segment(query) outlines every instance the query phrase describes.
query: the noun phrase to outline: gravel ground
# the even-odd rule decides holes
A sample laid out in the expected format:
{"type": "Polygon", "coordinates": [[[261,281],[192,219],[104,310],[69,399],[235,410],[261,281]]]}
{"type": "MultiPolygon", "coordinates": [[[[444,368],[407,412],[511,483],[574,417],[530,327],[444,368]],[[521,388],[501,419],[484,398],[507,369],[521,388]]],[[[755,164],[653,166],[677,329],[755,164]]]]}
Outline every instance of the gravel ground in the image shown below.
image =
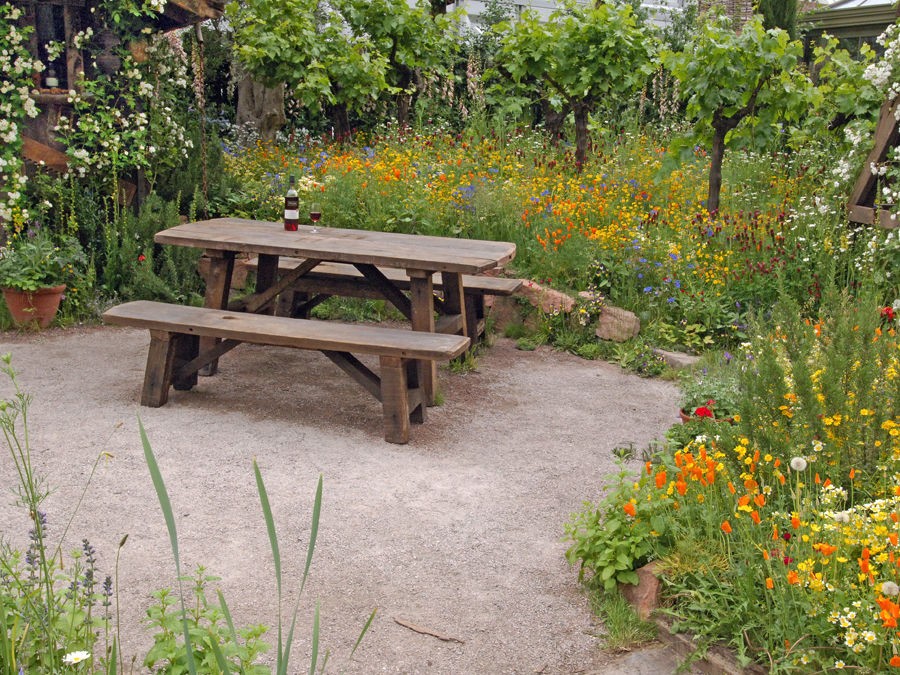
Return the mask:
{"type": "MultiPolygon", "coordinates": [[[[610,659],[599,652],[599,631],[574,571],[564,560],[563,524],[585,499],[597,498],[605,480],[617,470],[611,449],[629,443],[641,450],[675,421],[677,390],[672,383],[637,378],[606,362],[589,362],[545,348],[518,352],[510,340],[499,339],[479,357],[477,370],[466,374],[439,373],[445,404],[429,409],[427,424],[413,427],[409,445],[391,445],[383,441],[380,405],[318,353],[244,345],[222,359],[217,377],[203,378],[192,392],[173,392],[167,405],[156,410],[137,405],[149,338],[146,331],[93,327],[28,334],[0,333],[0,352],[11,352],[23,388],[34,396],[30,419],[33,461],[54,491],[46,503],[52,540],[56,541],[81,496],[95,460],[104,453],[62,547],[71,551],[86,536],[97,549],[103,574],[114,572],[117,542],[126,534],[117,576],[123,653],[142,659],[152,639],[143,619],[152,591],[175,584],[175,570],[165,526],[142,453],[138,430],[140,416],[157,457],[176,515],[183,570],[203,564],[216,577],[238,624],[275,624],[278,611],[271,554],[253,477],[252,460],[259,461],[277,525],[285,582],[284,617],[295,603],[308,543],[311,510],[318,476],[324,479],[323,506],[314,562],[302,599],[291,673],[308,669],[313,608],[320,602],[322,645],[331,651],[330,667],[352,673],[546,673],[601,672],[610,659]],[[352,660],[348,656],[363,623],[375,607],[376,619],[352,660]],[[416,632],[398,620],[449,638],[416,632]]],[[[29,525],[25,514],[6,496],[0,515],[1,536],[23,547],[29,525]]],[[[8,487],[16,483],[9,457],[0,461],[0,481],[8,487]]],[[[0,395],[9,396],[9,382],[1,382],[0,395]]]]}

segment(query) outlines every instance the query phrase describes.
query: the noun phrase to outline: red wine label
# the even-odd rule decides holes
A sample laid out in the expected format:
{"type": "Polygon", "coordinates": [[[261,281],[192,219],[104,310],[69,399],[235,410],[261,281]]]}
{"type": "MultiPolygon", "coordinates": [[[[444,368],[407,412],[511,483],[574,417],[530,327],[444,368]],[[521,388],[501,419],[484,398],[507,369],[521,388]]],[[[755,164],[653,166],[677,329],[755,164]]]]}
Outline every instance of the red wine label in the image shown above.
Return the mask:
{"type": "Polygon", "coordinates": [[[287,220],[293,220],[295,221],[299,219],[299,196],[289,196],[285,198],[284,219],[287,220]]]}

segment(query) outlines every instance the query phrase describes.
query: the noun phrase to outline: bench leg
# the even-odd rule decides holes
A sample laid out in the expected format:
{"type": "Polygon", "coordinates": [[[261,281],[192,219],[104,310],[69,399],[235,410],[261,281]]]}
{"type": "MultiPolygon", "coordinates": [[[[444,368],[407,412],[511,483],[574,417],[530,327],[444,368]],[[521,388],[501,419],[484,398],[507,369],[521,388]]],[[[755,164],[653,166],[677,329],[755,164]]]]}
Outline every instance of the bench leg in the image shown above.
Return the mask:
{"type": "Polygon", "coordinates": [[[403,364],[406,374],[406,385],[410,423],[424,424],[426,420],[426,414],[427,406],[430,402],[426,397],[425,391],[420,382],[420,366],[417,361],[404,359],[403,364]]]}
{"type": "Polygon", "coordinates": [[[151,340],[147,360],[141,398],[141,405],[148,407],[160,407],[166,403],[172,376],[175,351],[174,340],[178,335],[166,331],[150,330],[151,340]]]}
{"type": "Polygon", "coordinates": [[[408,442],[409,436],[410,415],[408,393],[407,372],[404,360],[398,357],[380,356],[381,397],[383,412],[385,440],[392,443],[404,444],[408,442]]]}
{"type": "Polygon", "coordinates": [[[198,383],[198,372],[196,371],[182,378],[173,375],[178,372],[180,368],[198,356],[199,352],[199,337],[195,335],[178,334],[173,338],[174,348],[174,354],[172,366],[173,377],[172,384],[175,389],[183,391],[189,390],[198,383]]]}

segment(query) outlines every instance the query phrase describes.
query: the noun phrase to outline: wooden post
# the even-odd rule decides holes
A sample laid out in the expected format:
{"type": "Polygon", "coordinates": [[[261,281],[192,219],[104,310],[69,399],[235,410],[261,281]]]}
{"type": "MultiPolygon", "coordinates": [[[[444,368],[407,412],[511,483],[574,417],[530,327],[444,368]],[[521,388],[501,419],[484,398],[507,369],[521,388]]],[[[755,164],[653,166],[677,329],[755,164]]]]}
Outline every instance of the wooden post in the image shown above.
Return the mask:
{"type": "MultiPolygon", "coordinates": [[[[206,269],[205,279],[206,283],[204,306],[217,309],[225,309],[227,306],[234,263],[235,253],[212,250],[206,250],[201,261],[201,267],[206,269]]],[[[219,341],[218,338],[202,337],[199,346],[200,351],[205,351],[213,349],[219,341]]],[[[217,372],[218,360],[214,360],[200,370],[200,375],[211,376],[217,372]]]]}
{"type": "Polygon", "coordinates": [[[409,436],[410,413],[407,392],[408,386],[406,368],[402,358],[388,356],[380,356],[380,365],[381,393],[382,400],[385,440],[393,443],[404,444],[408,442],[409,436]]]}
{"type": "Polygon", "coordinates": [[[173,338],[177,335],[167,331],[157,330],[150,330],[151,341],[148,353],[141,399],[141,405],[148,407],[160,407],[166,403],[173,370],[174,351],[173,346],[173,338]]]}
{"type": "MultiPolygon", "coordinates": [[[[411,324],[412,330],[434,333],[435,329],[433,283],[431,274],[420,270],[406,270],[410,278],[411,324]]],[[[423,387],[428,405],[434,405],[435,385],[437,377],[437,367],[435,361],[419,361],[419,384],[423,387]]]]}

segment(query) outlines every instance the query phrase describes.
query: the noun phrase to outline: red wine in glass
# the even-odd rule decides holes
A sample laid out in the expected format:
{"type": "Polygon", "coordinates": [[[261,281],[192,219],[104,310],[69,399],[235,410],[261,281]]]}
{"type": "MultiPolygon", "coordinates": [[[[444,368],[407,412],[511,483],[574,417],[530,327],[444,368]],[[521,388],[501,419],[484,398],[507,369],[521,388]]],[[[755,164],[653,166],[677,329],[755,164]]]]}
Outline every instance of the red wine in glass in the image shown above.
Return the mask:
{"type": "Polygon", "coordinates": [[[322,213],[320,204],[316,203],[312,203],[310,206],[309,216],[313,226],[312,232],[317,232],[317,224],[321,218],[322,213]]]}

